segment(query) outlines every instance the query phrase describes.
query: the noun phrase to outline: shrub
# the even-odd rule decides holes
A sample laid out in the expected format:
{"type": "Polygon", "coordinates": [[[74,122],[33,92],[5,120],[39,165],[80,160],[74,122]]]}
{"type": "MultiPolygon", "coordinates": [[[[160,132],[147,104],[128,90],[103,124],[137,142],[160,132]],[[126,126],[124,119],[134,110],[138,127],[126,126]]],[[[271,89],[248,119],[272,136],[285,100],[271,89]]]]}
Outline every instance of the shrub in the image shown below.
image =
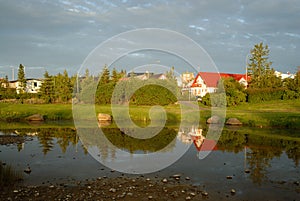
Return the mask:
{"type": "Polygon", "coordinates": [[[284,90],[283,88],[260,88],[262,89],[254,88],[249,88],[246,90],[247,94],[247,101],[250,103],[258,103],[266,101],[277,100],[283,100],[284,90]]]}

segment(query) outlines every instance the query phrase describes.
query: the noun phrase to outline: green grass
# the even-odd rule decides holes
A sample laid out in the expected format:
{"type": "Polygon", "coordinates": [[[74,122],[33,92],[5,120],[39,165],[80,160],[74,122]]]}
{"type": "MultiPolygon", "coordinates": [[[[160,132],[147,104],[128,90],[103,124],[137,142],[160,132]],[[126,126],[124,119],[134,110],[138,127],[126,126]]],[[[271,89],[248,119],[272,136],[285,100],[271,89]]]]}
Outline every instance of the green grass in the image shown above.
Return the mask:
{"type": "MultiPolygon", "coordinates": [[[[226,119],[233,117],[237,118],[245,125],[253,127],[269,127],[292,128],[300,129],[300,100],[290,100],[288,101],[273,101],[256,104],[245,104],[235,107],[228,107],[226,113],[226,119]]],[[[72,105],[70,104],[14,104],[0,103],[0,121],[9,122],[21,121],[30,115],[38,113],[43,115],[47,121],[58,120],[73,120],[72,105]]],[[[78,110],[73,114],[81,119],[90,121],[96,119],[96,113],[103,113],[112,114],[111,105],[96,105],[95,109],[89,105],[77,105],[78,110]]],[[[188,121],[192,121],[197,118],[197,114],[192,110],[190,110],[182,116],[179,104],[177,105],[163,106],[167,116],[167,122],[177,124],[181,121],[181,118],[188,121]]],[[[153,107],[149,106],[137,106],[131,105],[129,111],[131,119],[136,123],[146,126],[150,123],[149,111],[153,107]]],[[[205,123],[207,118],[211,117],[211,112],[210,107],[203,106],[200,104],[201,109],[200,112],[200,124],[205,123]]],[[[120,119],[125,118],[125,112],[117,106],[119,117],[120,119]]],[[[163,118],[160,113],[156,113],[153,119],[159,121],[163,118]]]]}
{"type": "Polygon", "coordinates": [[[300,100],[290,100],[286,101],[273,101],[265,102],[258,104],[245,104],[235,107],[231,107],[227,108],[227,118],[233,117],[237,118],[245,124],[250,126],[257,127],[273,127],[296,128],[300,128],[300,100]]]}
{"type": "Polygon", "coordinates": [[[9,122],[12,121],[18,121],[22,120],[31,115],[36,114],[42,114],[46,120],[68,120],[72,119],[72,105],[70,104],[18,104],[0,103],[0,120],[9,122]]]}

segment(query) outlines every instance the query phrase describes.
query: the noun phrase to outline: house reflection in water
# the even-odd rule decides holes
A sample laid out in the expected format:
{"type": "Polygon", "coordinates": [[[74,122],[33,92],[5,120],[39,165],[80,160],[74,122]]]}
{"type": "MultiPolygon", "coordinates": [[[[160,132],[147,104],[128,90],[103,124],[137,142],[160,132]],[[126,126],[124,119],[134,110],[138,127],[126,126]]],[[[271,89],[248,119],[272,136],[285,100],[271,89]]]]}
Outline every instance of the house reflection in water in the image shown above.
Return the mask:
{"type": "Polygon", "coordinates": [[[193,143],[197,150],[197,156],[199,159],[203,159],[208,153],[203,153],[212,151],[217,150],[217,144],[215,140],[210,139],[206,139],[206,137],[202,134],[203,130],[204,129],[200,129],[192,127],[189,131],[181,130],[183,131],[178,132],[178,136],[177,137],[182,143],[187,144],[191,144],[193,143]]]}

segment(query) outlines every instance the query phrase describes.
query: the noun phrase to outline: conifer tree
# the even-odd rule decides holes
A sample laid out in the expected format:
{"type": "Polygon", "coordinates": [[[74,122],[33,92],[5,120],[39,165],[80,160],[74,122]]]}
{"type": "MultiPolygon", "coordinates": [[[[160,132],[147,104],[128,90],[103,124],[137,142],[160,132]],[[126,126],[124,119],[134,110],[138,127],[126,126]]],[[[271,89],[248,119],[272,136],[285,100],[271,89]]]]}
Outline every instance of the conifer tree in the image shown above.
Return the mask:
{"type": "Polygon", "coordinates": [[[21,93],[21,94],[25,92],[26,92],[26,82],[25,73],[24,66],[21,64],[19,65],[18,74],[19,89],[19,93],[21,93]]]}
{"type": "Polygon", "coordinates": [[[55,98],[54,97],[54,83],[52,79],[52,78],[47,71],[44,74],[44,80],[41,86],[40,91],[41,97],[45,102],[46,103],[53,103],[55,98]]]}
{"type": "Polygon", "coordinates": [[[251,78],[250,80],[249,87],[254,88],[270,88],[279,87],[281,84],[281,79],[276,77],[274,69],[271,69],[272,62],[269,61],[269,50],[268,45],[263,45],[263,43],[259,43],[254,46],[250,53],[251,53],[250,63],[248,63],[248,74],[251,78]]]}
{"type": "Polygon", "coordinates": [[[110,80],[110,73],[108,67],[107,69],[107,65],[105,65],[103,69],[100,77],[99,84],[108,84],[110,80]]]}

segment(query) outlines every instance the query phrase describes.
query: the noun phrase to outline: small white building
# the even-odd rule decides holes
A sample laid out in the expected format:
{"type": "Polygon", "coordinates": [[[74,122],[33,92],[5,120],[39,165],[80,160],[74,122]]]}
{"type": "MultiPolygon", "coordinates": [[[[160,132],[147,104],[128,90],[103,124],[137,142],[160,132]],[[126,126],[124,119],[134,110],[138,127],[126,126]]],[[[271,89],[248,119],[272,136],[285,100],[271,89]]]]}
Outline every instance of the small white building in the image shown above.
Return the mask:
{"type": "Polygon", "coordinates": [[[277,71],[275,71],[275,74],[276,76],[281,78],[282,80],[288,78],[294,79],[296,75],[294,74],[288,73],[290,72],[284,73],[277,71]]]}
{"type": "MultiPolygon", "coordinates": [[[[43,82],[43,80],[39,79],[26,79],[26,86],[24,91],[27,93],[38,93],[43,82]]],[[[12,88],[16,89],[17,94],[19,94],[21,91],[21,86],[19,81],[17,80],[13,80],[15,81],[9,81],[9,83],[8,88],[12,88]]]]}

